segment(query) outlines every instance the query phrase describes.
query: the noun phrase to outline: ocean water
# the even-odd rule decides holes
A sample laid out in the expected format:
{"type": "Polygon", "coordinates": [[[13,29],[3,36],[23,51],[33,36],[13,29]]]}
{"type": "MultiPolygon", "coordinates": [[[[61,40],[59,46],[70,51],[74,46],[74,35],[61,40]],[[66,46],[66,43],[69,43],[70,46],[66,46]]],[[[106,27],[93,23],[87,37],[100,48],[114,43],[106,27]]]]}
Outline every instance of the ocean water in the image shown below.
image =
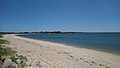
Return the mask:
{"type": "Polygon", "coordinates": [[[73,34],[22,34],[17,36],[19,36],[29,38],[41,40],[47,41],[60,43],[69,45],[70,46],[80,47],[92,49],[98,50],[102,51],[116,54],[120,54],[120,33],[75,33],[73,34]]]}

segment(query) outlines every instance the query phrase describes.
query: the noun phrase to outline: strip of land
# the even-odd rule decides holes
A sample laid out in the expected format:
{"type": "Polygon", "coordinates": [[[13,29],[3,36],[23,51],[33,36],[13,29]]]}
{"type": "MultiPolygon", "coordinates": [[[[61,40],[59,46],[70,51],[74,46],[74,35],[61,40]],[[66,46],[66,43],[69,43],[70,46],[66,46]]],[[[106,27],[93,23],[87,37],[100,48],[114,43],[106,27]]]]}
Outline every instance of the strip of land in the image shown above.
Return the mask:
{"type": "Polygon", "coordinates": [[[9,45],[5,45],[9,47],[10,47],[16,51],[17,51],[17,53],[27,57],[28,61],[27,62],[28,68],[120,68],[120,56],[118,55],[116,55],[108,53],[98,51],[82,48],[80,48],[69,46],[62,44],[57,43],[49,42],[38,40],[30,39],[16,36],[11,34],[8,34],[3,36],[11,43],[9,45]]]}

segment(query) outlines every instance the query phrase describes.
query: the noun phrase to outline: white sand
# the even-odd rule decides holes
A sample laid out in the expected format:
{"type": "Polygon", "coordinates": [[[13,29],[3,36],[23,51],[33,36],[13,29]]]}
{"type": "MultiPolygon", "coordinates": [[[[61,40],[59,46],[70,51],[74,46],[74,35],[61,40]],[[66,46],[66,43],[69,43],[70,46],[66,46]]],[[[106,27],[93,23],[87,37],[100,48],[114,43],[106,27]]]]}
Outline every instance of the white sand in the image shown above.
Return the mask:
{"type": "Polygon", "coordinates": [[[19,37],[14,35],[4,35],[4,36],[7,40],[11,42],[8,46],[12,48],[20,54],[27,57],[28,61],[27,62],[28,68],[120,68],[120,57],[119,55],[115,55],[103,52],[93,50],[82,48],[78,48],[61,44],[49,42],[38,40],[31,39],[19,37]]]}

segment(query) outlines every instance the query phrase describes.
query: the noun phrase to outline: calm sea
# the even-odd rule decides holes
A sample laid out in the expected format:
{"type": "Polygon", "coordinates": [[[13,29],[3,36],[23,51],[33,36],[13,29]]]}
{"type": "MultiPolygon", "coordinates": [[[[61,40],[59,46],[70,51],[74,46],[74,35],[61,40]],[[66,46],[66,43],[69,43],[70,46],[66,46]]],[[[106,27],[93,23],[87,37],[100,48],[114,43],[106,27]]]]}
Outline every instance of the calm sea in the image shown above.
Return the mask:
{"type": "Polygon", "coordinates": [[[19,36],[29,38],[41,40],[47,41],[60,43],[69,45],[70,46],[80,47],[92,49],[103,51],[116,54],[120,54],[120,33],[76,33],[72,34],[27,34],[17,35],[19,36]]]}

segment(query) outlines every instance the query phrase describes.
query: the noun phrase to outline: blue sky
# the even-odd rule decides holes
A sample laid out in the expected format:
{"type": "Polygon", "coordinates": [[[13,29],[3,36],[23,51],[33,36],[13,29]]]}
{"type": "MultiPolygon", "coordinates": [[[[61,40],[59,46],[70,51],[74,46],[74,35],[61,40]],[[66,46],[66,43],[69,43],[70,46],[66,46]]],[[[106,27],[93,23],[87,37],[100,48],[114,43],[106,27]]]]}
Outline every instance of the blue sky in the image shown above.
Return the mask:
{"type": "Polygon", "coordinates": [[[120,0],[0,0],[0,31],[54,31],[58,30],[63,31],[69,31],[88,32],[120,32],[120,0]]]}

